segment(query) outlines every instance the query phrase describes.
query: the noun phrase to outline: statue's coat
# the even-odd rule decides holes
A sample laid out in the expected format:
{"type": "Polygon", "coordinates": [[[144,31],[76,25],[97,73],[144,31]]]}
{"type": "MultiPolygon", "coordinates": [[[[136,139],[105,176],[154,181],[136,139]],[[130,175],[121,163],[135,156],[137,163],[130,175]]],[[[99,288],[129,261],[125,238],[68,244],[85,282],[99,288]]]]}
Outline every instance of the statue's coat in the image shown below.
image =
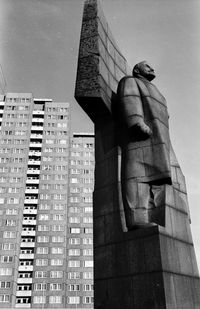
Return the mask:
{"type": "Polygon", "coordinates": [[[150,182],[171,184],[170,157],[170,144],[168,118],[169,118],[165,99],[158,90],[155,85],[142,78],[135,78],[131,76],[127,76],[122,78],[118,86],[118,108],[121,126],[120,130],[123,131],[121,142],[122,154],[122,163],[121,176],[123,180],[132,178],[139,182],[150,182]],[[148,137],[144,137],[137,133],[139,126],[144,124],[144,123],[150,127],[152,134],[148,137]]]}

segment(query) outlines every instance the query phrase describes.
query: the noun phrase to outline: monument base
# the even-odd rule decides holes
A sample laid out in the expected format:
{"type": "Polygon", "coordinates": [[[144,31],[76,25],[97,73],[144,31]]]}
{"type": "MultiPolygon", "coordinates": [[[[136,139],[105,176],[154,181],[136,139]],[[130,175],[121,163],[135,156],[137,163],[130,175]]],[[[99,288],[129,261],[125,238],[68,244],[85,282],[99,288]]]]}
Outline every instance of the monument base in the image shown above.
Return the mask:
{"type": "Polygon", "coordinates": [[[95,309],[180,309],[200,309],[200,288],[198,272],[196,265],[193,245],[189,242],[184,242],[162,233],[159,227],[155,226],[124,233],[120,241],[111,243],[104,246],[96,246],[95,251],[95,309]]]}

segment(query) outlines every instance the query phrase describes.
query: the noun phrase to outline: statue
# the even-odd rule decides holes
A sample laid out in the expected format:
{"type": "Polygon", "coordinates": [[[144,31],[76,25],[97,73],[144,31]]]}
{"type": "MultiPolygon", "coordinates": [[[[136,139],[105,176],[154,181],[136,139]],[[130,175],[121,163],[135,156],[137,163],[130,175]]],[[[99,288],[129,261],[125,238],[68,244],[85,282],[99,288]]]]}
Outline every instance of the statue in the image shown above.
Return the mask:
{"type": "Polygon", "coordinates": [[[165,205],[166,186],[172,184],[170,162],[170,144],[168,118],[169,118],[165,99],[156,87],[151,81],[155,78],[155,73],[151,66],[145,61],[136,64],[133,70],[133,76],[125,76],[120,80],[117,91],[120,116],[120,123],[121,139],[120,144],[122,152],[121,175],[121,179],[122,197],[127,228],[131,230],[139,226],[158,224],[165,226],[165,220],[164,215],[153,216],[154,209],[164,209],[165,205]]]}

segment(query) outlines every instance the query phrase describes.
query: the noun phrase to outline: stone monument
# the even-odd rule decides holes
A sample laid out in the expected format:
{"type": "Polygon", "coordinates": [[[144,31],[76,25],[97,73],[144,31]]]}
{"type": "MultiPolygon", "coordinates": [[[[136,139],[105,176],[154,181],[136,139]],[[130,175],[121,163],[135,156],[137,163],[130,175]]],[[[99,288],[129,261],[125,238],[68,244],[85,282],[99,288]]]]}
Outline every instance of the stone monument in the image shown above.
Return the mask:
{"type": "Polygon", "coordinates": [[[154,72],[146,62],[139,63],[133,70],[133,76],[111,33],[101,8],[97,0],[85,0],[79,54],[75,95],[76,100],[93,121],[95,125],[95,186],[93,198],[94,212],[94,309],[200,309],[200,285],[199,276],[190,228],[190,222],[185,180],[170,143],[168,128],[168,117],[165,99],[151,82],[154,72]],[[144,70],[148,70],[152,78],[145,76],[144,70]],[[157,109],[152,108],[153,101],[157,103],[157,109]]]}

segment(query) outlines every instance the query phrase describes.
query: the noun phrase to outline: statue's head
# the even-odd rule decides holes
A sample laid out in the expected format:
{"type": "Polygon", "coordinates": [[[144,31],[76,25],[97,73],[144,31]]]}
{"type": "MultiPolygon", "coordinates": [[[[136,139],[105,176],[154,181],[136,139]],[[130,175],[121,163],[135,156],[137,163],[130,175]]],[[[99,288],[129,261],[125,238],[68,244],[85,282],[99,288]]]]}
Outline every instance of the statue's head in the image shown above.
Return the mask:
{"type": "Polygon", "coordinates": [[[141,76],[145,78],[149,81],[152,81],[156,76],[154,72],[154,69],[145,61],[143,61],[139,63],[134,66],[132,73],[134,77],[138,77],[141,76]]]}

